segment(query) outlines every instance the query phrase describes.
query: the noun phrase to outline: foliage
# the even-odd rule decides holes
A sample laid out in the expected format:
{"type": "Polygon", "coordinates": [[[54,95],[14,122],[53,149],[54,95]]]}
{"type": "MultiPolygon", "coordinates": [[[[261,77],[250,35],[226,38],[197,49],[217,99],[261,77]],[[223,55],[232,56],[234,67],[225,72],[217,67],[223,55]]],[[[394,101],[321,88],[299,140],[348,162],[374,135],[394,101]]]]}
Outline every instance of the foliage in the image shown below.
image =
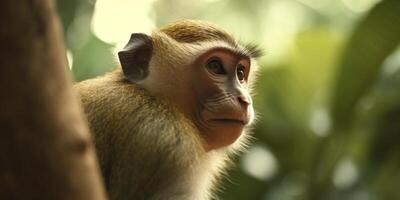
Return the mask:
{"type": "MultiPolygon", "coordinates": [[[[132,20],[141,17],[151,18],[155,25],[160,25],[182,18],[191,18],[207,20],[216,23],[232,32],[246,42],[256,42],[268,52],[260,61],[262,66],[255,102],[259,117],[255,132],[255,142],[246,154],[237,160],[238,166],[232,170],[231,176],[220,193],[221,199],[268,199],[272,200],[301,199],[400,199],[400,192],[397,188],[400,183],[400,144],[400,60],[400,0],[339,1],[327,0],[323,1],[311,0],[253,0],[249,1],[229,0],[199,1],[171,0],[159,0],[150,3],[150,13],[146,16],[132,14],[132,20]]],[[[101,39],[100,35],[94,33],[92,18],[93,10],[99,9],[93,1],[59,0],[58,7],[64,27],[67,46],[73,57],[72,70],[77,81],[102,74],[118,65],[112,53],[119,44],[109,44],[101,39]]],[[[117,28],[118,22],[109,26],[117,28]]]]}

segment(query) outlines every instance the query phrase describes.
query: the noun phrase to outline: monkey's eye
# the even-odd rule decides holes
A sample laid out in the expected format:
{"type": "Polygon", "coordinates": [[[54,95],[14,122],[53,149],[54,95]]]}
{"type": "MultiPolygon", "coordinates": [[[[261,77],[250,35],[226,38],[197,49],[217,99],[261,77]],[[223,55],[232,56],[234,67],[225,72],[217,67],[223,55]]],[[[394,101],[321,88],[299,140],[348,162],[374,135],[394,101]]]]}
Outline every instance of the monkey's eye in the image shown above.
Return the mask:
{"type": "Polygon", "coordinates": [[[239,81],[243,81],[245,78],[245,69],[243,65],[239,64],[237,68],[237,72],[236,70],[237,76],[239,81]]]}
{"type": "Polygon", "coordinates": [[[206,66],[207,66],[208,70],[209,70],[215,74],[222,75],[226,74],[226,72],[221,61],[217,60],[212,60],[208,62],[206,66]]]}

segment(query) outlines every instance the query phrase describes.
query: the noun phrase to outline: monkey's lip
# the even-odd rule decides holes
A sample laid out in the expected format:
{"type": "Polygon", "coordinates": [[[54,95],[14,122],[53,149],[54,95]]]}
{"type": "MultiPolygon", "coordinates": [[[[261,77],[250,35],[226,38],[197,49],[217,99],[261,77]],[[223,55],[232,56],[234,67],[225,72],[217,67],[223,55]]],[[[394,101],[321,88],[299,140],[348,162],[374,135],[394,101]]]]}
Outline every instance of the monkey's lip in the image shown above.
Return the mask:
{"type": "Polygon", "coordinates": [[[211,120],[219,123],[231,124],[235,124],[246,125],[248,122],[248,120],[240,119],[224,118],[215,118],[217,119],[213,119],[211,120]]]}

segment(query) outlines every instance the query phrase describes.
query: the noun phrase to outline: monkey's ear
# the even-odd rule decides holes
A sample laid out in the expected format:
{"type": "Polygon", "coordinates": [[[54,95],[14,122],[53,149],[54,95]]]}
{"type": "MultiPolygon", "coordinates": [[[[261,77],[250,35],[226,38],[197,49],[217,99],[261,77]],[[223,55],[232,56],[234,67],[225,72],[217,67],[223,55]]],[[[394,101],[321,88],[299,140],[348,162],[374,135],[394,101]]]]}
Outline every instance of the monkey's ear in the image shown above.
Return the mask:
{"type": "Polygon", "coordinates": [[[148,74],[148,70],[150,61],[152,56],[153,47],[152,38],[146,34],[138,33],[133,33],[130,38],[128,44],[124,47],[122,51],[118,52],[118,55],[122,68],[124,74],[127,79],[132,82],[137,82],[146,78],[148,74]]]}

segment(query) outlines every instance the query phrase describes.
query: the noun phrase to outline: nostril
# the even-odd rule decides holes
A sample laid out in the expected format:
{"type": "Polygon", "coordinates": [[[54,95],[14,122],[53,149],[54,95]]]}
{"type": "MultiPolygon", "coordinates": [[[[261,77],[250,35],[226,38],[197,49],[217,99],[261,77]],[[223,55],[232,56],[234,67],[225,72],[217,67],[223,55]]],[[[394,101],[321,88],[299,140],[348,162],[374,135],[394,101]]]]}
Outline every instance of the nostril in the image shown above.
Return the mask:
{"type": "Polygon", "coordinates": [[[240,104],[247,106],[251,104],[251,100],[249,98],[242,95],[240,95],[239,97],[238,95],[238,100],[240,104]]]}

